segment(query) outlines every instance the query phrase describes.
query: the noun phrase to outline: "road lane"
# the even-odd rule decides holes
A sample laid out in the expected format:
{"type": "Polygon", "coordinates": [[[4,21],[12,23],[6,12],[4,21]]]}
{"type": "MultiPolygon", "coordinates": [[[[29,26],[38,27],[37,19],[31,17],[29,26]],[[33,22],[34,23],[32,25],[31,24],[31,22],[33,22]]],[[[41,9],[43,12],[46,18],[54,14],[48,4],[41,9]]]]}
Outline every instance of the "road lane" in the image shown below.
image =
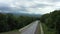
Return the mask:
{"type": "Polygon", "coordinates": [[[39,21],[36,21],[31,24],[27,26],[25,26],[27,27],[21,30],[18,30],[22,33],[20,34],[34,34],[35,32],[39,21]]]}
{"type": "Polygon", "coordinates": [[[41,34],[41,31],[40,22],[39,22],[36,29],[35,34],[41,34]]]}

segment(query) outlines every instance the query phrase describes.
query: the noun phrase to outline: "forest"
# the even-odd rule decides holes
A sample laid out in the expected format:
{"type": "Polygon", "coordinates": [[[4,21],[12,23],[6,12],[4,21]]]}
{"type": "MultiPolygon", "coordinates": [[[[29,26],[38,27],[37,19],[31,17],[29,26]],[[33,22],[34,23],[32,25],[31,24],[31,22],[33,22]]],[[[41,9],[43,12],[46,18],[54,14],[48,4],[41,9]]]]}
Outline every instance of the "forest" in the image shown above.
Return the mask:
{"type": "Polygon", "coordinates": [[[12,30],[19,29],[31,23],[31,22],[36,20],[36,18],[27,16],[21,16],[23,15],[19,16],[13,15],[12,13],[8,13],[4,14],[5,13],[0,13],[0,32],[7,32],[12,30]]]}
{"type": "Polygon", "coordinates": [[[48,29],[52,30],[55,29],[56,33],[56,34],[60,34],[60,10],[55,10],[52,12],[48,13],[41,16],[40,21],[45,24],[47,25],[48,29]]]}

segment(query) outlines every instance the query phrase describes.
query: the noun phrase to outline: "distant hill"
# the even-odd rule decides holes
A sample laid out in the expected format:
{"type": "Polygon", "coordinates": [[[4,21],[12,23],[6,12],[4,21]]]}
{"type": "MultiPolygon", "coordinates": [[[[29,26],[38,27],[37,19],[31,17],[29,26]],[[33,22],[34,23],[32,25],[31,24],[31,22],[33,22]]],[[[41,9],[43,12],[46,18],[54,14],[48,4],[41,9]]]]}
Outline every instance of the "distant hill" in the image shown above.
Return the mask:
{"type": "MultiPolygon", "coordinates": [[[[9,13],[14,15],[17,16],[24,16],[35,17],[40,17],[42,15],[40,14],[33,14],[21,13],[9,13]]],[[[1,13],[5,14],[9,14],[7,13],[5,13],[1,12],[1,13]]]]}

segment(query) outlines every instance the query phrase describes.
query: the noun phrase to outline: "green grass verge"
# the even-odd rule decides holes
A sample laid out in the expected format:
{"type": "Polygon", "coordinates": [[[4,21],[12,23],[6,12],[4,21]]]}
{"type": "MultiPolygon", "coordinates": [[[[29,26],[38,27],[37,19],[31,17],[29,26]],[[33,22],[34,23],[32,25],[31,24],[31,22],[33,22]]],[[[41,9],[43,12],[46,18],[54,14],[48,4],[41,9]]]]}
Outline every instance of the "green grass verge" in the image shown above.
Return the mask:
{"type": "Polygon", "coordinates": [[[56,34],[55,29],[48,29],[48,27],[43,23],[42,22],[43,31],[44,29],[44,34],[56,34]]]}
{"type": "Polygon", "coordinates": [[[0,34],[20,34],[19,30],[14,30],[12,31],[1,33],[0,34]]]}

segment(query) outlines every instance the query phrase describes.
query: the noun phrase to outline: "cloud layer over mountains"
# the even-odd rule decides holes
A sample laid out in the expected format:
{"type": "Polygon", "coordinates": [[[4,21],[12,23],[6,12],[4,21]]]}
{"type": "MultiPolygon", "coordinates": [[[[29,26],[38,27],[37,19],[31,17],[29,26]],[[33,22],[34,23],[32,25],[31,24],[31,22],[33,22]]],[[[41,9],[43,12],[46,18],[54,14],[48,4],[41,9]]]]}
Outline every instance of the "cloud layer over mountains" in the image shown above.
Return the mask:
{"type": "Polygon", "coordinates": [[[60,0],[0,0],[0,12],[8,12],[6,13],[11,12],[16,13],[14,12],[19,13],[23,13],[36,14],[43,14],[48,13],[54,10],[59,9],[60,9],[60,0]]]}

